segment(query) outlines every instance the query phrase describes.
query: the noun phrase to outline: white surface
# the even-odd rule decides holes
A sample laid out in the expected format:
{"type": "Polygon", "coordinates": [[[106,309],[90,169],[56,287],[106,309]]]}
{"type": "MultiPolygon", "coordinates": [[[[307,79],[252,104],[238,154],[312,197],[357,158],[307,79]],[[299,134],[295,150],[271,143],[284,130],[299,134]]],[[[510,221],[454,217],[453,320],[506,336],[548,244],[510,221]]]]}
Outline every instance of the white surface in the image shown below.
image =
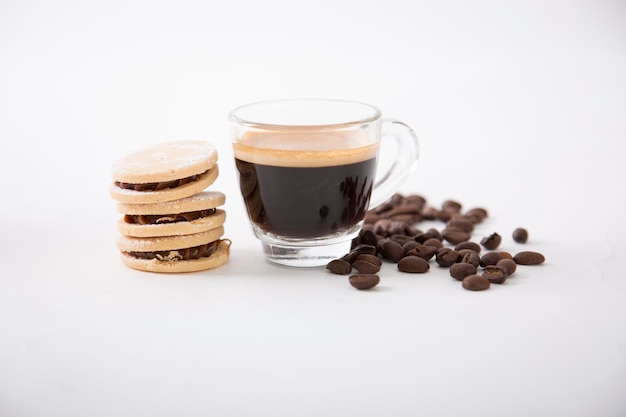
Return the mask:
{"type": "Polygon", "coordinates": [[[0,210],[0,416],[67,416],[581,416],[626,416],[626,279],[623,274],[624,140],[626,132],[626,6],[621,1],[453,2],[175,2],[29,2],[8,0],[0,3],[0,172],[4,189],[0,210]],[[313,96],[361,100],[379,106],[387,116],[401,119],[414,126],[422,141],[422,162],[401,191],[424,194],[434,205],[453,197],[468,206],[486,206],[492,215],[476,232],[477,237],[497,231],[505,236],[502,249],[517,251],[523,247],[511,241],[510,232],[519,225],[530,229],[529,249],[544,252],[548,263],[538,267],[520,267],[515,277],[482,293],[468,292],[437,267],[422,276],[402,275],[386,264],[378,290],[363,293],[350,288],[346,279],[317,270],[284,269],[265,263],[248,227],[236,183],[226,120],[227,111],[240,104],[263,99],[313,96]],[[123,268],[114,246],[116,212],[107,192],[111,161],[145,144],[180,138],[209,140],[218,148],[222,174],[213,188],[227,193],[227,234],[234,242],[229,265],[211,272],[179,276],[153,275],[123,268]]]}

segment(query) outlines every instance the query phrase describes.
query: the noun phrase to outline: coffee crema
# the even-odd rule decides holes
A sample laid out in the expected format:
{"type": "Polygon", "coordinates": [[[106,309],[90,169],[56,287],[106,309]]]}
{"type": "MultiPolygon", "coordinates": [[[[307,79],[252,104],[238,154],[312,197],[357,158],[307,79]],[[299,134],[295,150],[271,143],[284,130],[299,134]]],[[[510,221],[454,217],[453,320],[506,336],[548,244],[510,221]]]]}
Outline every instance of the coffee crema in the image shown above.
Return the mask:
{"type": "Polygon", "coordinates": [[[291,132],[250,132],[238,142],[233,144],[236,165],[240,175],[240,186],[250,220],[262,230],[280,237],[309,239],[326,236],[352,228],[362,221],[369,205],[376,169],[378,144],[372,144],[365,132],[358,131],[342,132],[309,132],[305,129],[291,132]]]}

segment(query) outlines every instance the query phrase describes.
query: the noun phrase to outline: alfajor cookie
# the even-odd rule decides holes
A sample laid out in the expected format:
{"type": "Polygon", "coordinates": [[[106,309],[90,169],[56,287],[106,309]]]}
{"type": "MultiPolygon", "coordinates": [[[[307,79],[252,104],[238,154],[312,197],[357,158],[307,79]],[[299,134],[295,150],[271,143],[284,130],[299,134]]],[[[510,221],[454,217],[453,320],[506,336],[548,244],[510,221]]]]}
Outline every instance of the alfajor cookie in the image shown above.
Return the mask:
{"type": "Polygon", "coordinates": [[[220,226],[211,230],[190,235],[147,238],[139,238],[124,236],[119,236],[117,240],[117,246],[121,253],[121,257],[124,264],[134,269],[152,272],[170,273],[191,272],[214,268],[225,264],[229,257],[231,240],[221,238],[224,232],[224,228],[220,226]]]}
{"type": "Polygon", "coordinates": [[[132,153],[114,162],[111,169],[111,174],[114,182],[109,189],[111,196],[118,202],[133,204],[149,204],[180,199],[193,195],[203,190],[213,183],[218,176],[217,151],[212,145],[204,141],[172,141],[151,146],[132,153]]]}
{"type": "Polygon", "coordinates": [[[225,194],[215,191],[204,191],[189,197],[176,200],[149,204],[139,204],[117,203],[117,211],[125,215],[117,222],[118,231],[123,235],[135,237],[149,237],[183,235],[198,233],[214,229],[224,224],[226,217],[225,211],[217,208],[225,203],[225,194]]]}

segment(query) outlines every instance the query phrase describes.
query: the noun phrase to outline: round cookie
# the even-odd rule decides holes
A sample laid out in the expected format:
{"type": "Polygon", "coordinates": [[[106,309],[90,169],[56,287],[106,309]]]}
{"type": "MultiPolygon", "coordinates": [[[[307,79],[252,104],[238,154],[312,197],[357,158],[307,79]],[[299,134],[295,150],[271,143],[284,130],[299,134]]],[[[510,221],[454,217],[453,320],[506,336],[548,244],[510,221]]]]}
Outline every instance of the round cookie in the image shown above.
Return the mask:
{"type": "Polygon", "coordinates": [[[231,240],[219,238],[223,235],[224,230],[221,226],[213,230],[192,235],[163,237],[159,238],[138,238],[118,236],[117,245],[121,252],[121,259],[125,265],[134,269],[151,272],[174,273],[199,271],[213,268],[223,265],[229,258],[231,240]],[[206,256],[198,256],[198,252],[207,251],[206,256]]]}
{"type": "Polygon", "coordinates": [[[197,193],[203,190],[214,182],[218,176],[217,151],[212,145],[204,141],[172,141],[151,146],[132,153],[114,162],[111,168],[111,174],[114,181],[109,190],[112,197],[119,202],[135,204],[147,204],[180,199],[197,193]]]}
{"type": "Polygon", "coordinates": [[[117,223],[118,231],[123,235],[137,237],[150,237],[195,234],[213,229],[224,224],[226,216],[225,210],[215,208],[225,203],[225,194],[215,191],[206,191],[181,199],[171,201],[149,204],[137,204],[117,203],[117,210],[125,215],[117,223]]]}

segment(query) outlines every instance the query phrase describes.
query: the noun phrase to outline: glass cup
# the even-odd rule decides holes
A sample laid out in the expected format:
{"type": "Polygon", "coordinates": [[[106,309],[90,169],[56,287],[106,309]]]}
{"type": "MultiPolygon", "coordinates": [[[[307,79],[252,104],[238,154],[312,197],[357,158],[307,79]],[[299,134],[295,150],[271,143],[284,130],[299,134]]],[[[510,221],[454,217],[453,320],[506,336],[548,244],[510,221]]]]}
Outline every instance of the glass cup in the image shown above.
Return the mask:
{"type": "Polygon", "coordinates": [[[391,197],[417,164],[419,149],[417,136],[409,126],[397,120],[383,119],[380,110],[373,106],[359,102],[324,99],[292,99],[260,102],[244,105],[231,111],[229,116],[236,167],[238,171],[241,191],[253,231],[262,244],[267,260],[278,264],[300,267],[321,266],[350,252],[352,240],[359,234],[367,211],[391,197]],[[384,172],[377,174],[379,149],[391,139],[396,143],[397,154],[393,164],[384,172]]]}

